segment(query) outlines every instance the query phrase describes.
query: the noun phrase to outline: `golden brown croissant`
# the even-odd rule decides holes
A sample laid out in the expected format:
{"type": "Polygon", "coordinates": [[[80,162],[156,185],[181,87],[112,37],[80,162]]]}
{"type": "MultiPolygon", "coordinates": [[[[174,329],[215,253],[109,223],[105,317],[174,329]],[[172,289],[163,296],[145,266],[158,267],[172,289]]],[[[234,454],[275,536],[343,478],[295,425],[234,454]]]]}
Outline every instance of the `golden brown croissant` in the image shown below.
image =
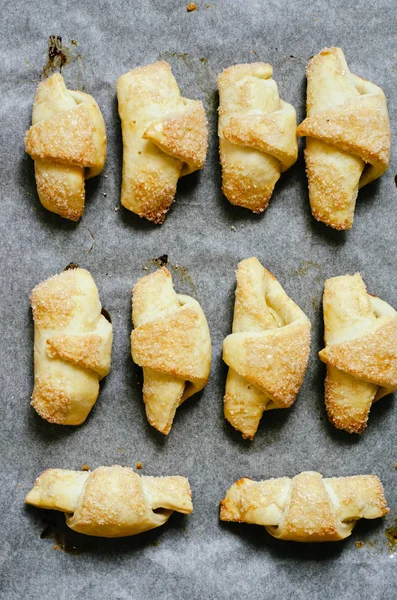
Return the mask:
{"type": "Polygon", "coordinates": [[[238,430],[242,432],[244,438],[253,439],[264,411],[279,408],[287,408],[292,405],[301,386],[308,363],[310,348],[310,322],[304,313],[287,295],[274,276],[261,265],[255,257],[239,262],[237,273],[237,283],[232,334],[226,337],[223,344],[223,359],[229,367],[224,400],[224,417],[238,430]]]}
{"type": "Polygon", "coordinates": [[[350,72],[342,50],[338,47],[323,50],[310,61],[307,70],[307,118],[298,126],[298,135],[307,136],[305,155],[309,189],[309,196],[313,217],[336,229],[348,229],[352,226],[358,189],[380,177],[388,167],[390,156],[390,128],[386,100],[382,89],[372,83],[354,75],[350,72]]]}
{"type": "Polygon", "coordinates": [[[143,397],[149,423],[164,434],[168,434],[171,428],[177,407],[188,398],[204,388],[208,380],[211,361],[211,341],[207,322],[204,314],[198,302],[189,296],[177,294],[173,288],[171,273],[164,267],[139,279],[133,288],[132,315],[134,329],[131,335],[131,349],[133,361],[144,369],[143,397]]]}
{"type": "Polygon", "coordinates": [[[182,98],[179,88],[168,63],[161,61],[148,66],[135,69],[121,76],[117,83],[117,92],[123,139],[123,169],[121,195],[121,203],[127,209],[151,221],[161,224],[174,199],[178,178],[203,168],[206,156],[208,131],[205,112],[202,102],[182,98]]]}
{"type": "Polygon", "coordinates": [[[220,100],[218,133],[220,146],[220,157],[222,168],[222,191],[232,204],[244,207],[258,213],[266,209],[280,175],[296,162],[298,153],[295,108],[280,99],[276,82],[272,78],[272,68],[270,64],[262,63],[234,65],[223,71],[218,79],[219,95],[220,100]]]}
{"type": "Polygon", "coordinates": [[[33,108],[32,125],[26,135],[25,142],[26,152],[35,160],[35,173],[38,195],[43,206],[49,210],[71,220],[77,221],[84,214],[85,190],[85,180],[99,174],[103,169],[106,159],[106,134],[104,121],[99,108],[92,96],[82,92],[68,90],[61,74],[55,74],[39,84],[33,108]]]}
{"type": "Polygon", "coordinates": [[[67,525],[73,530],[87,535],[114,538],[135,535],[165,524],[174,511],[189,515],[193,510],[190,487],[187,478],[178,476],[162,477],[140,476],[130,468],[116,465],[111,467],[100,467],[91,472],[56,469],[48,469],[37,478],[33,488],[26,496],[25,502],[41,508],[58,510],[65,512],[67,525]]]}
{"type": "Polygon", "coordinates": [[[34,365],[35,375],[32,405],[41,417],[52,423],[68,425],[78,425],[84,422],[99,394],[99,382],[110,370],[112,338],[112,325],[101,313],[102,308],[95,283],[89,272],[80,268],[73,268],[54,276],[39,284],[32,291],[31,300],[34,322],[34,365]]]}
{"type": "Polygon", "coordinates": [[[323,301],[325,331],[324,336],[326,346],[319,354],[320,359],[328,366],[325,385],[325,401],[329,419],[338,428],[353,433],[360,433],[365,429],[372,403],[397,389],[397,313],[390,305],[378,298],[367,293],[365,285],[359,274],[329,278],[325,283],[323,301]]]}
{"type": "Polygon", "coordinates": [[[242,478],[232,485],[221,504],[220,519],[224,521],[241,522],[265,526],[266,530],[275,538],[299,542],[324,542],[341,540],[349,537],[358,519],[373,519],[381,517],[389,512],[379,478],[373,475],[363,475],[335,478],[323,478],[318,472],[303,472],[293,478],[284,477],[257,482],[247,478],[242,478]]]}

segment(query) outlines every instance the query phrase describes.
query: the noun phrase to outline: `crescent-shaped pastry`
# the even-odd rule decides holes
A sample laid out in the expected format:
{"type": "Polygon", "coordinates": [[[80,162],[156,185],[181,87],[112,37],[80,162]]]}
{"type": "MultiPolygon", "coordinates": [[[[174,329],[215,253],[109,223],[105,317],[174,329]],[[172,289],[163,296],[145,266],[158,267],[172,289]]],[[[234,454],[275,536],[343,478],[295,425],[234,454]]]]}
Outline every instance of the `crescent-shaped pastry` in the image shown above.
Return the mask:
{"type": "Polygon", "coordinates": [[[298,126],[298,135],[307,137],[305,155],[309,189],[309,196],[313,217],[336,229],[344,230],[352,227],[358,189],[380,177],[388,167],[390,156],[390,127],[386,99],[382,89],[372,83],[354,75],[350,72],[342,50],[338,47],[323,50],[310,61],[307,70],[307,118],[298,126]]]}
{"type": "Polygon", "coordinates": [[[303,312],[287,295],[272,273],[265,269],[255,257],[240,262],[237,271],[237,283],[232,334],[226,337],[223,343],[223,359],[229,367],[224,398],[224,415],[234,428],[241,432],[244,438],[253,439],[264,411],[279,408],[287,408],[292,405],[301,386],[307,367],[310,349],[310,321],[303,312]]]}
{"type": "Polygon", "coordinates": [[[188,398],[205,387],[209,377],[211,358],[211,341],[207,321],[199,303],[189,296],[177,294],[174,290],[171,273],[164,267],[142,278],[134,285],[132,303],[132,317],[134,328],[131,334],[131,351],[133,361],[143,368],[143,396],[148,420],[151,425],[166,436],[170,431],[177,407],[188,398]]]}
{"type": "Polygon", "coordinates": [[[72,268],[52,277],[34,287],[31,297],[34,325],[34,388],[32,398],[32,405],[41,417],[52,423],[67,425],[78,425],[83,423],[97,399],[99,392],[99,382],[110,370],[112,338],[112,325],[101,313],[102,308],[95,283],[89,272],[80,268],[72,268]]]}
{"type": "Polygon", "coordinates": [[[280,175],[296,162],[298,153],[295,108],[280,99],[276,82],[272,78],[272,66],[266,63],[253,63],[232,66],[223,71],[218,79],[220,105],[218,130],[222,171],[222,191],[229,201],[233,204],[247,208],[258,214],[266,209],[280,175]]]}
{"type": "Polygon", "coordinates": [[[153,222],[161,224],[175,196],[178,178],[203,168],[207,150],[207,122],[204,107],[201,101],[190,100],[182,97],[176,81],[167,62],[161,61],[148,66],[135,69],[121,76],[117,83],[117,93],[123,140],[123,167],[121,197],[121,204],[129,210],[153,222]]]}
{"type": "Polygon", "coordinates": [[[328,542],[341,540],[350,536],[357,521],[362,518],[371,519],[382,517],[389,512],[379,478],[373,475],[363,475],[335,478],[324,478],[318,472],[303,472],[293,478],[284,477],[257,482],[247,478],[242,478],[232,485],[221,504],[220,520],[261,525],[265,527],[269,534],[278,539],[300,542],[328,542]]]}
{"type": "Polygon", "coordinates": [[[347,275],[328,279],[325,283],[323,299],[325,348],[319,352],[319,357],[327,366],[325,389],[325,402],[329,419],[339,429],[343,429],[351,433],[361,433],[365,429],[372,403],[397,389],[397,313],[390,305],[378,298],[367,293],[366,287],[359,273],[352,276],[347,275]]]}
{"type": "Polygon", "coordinates": [[[100,467],[91,472],[56,469],[48,469],[36,479],[34,486],[25,499],[25,503],[44,509],[52,509],[65,512],[66,524],[73,530],[86,535],[114,538],[136,535],[165,524],[174,511],[184,514],[190,514],[193,509],[191,498],[191,492],[188,479],[178,476],[162,477],[140,476],[130,468],[116,465],[111,467],[100,467]]]}
{"type": "Polygon", "coordinates": [[[84,214],[85,190],[85,179],[94,177],[102,171],[106,160],[106,134],[104,121],[99,108],[93,97],[84,92],[67,90],[63,77],[59,74],[55,74],[39,84],[33,108],[32,125],[25,137],[25,151],[35,160],[35,174],[37,189],[40,201],[45,208],[70,220],[76,221],[84,214]]]}

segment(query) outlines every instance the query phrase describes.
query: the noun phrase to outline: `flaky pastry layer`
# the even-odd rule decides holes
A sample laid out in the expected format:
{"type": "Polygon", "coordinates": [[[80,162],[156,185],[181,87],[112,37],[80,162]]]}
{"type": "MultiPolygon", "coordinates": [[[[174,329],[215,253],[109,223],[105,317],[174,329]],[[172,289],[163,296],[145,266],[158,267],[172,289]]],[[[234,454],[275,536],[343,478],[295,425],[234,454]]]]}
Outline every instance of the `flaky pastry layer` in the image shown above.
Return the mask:
{"type": "Polygon", "coordinates": [[[307,68],[307,118],[298,126],[298,135],[306,137],[305,157],[309,188],[309,196],[313,217],[336,229],[344,230],[352,227],[358,189],[380,177],[388,167],[390,158],[390,129],[386,98],[381,88],[351,73],[342,50],[338,48],[327,48],[312,58],[307,68]]]}
{"type": "Polygon", "coordinates": [[[112,325],[101,313],[102,309],[95,283],[89,272],[80,268],[67,270],[46,280],[35,287],[30,295],[34,322],[34,387],[32,397],[32,405],[41,417],[53,423],[68,425],[80,425],[86,418],[99,395],[99,382],[110,370],[112,338],[112,325]]]}
{"type": "Polygon", "coordinates": [[[256,257],[239,262],[237,273],[237,282],[232,333],[225,338],[223,345],[223,359],[229,367],[224,398],[224,413],[227,420],[246,438],[253,439],[264,411],[279,408],[287,408],[292,405],[302,384],[307,367],[310,349],[310,321],[299,307],[290,299],[272,273],[265,269],[256,257]]]}
{"type": "Polygon", "coordinates": [[[165,267],[141,278],[134,286],[132,301],[132,317],[134,328],[131,334],[131,349],[133,361],[144,369],[143,397],[149,423],[164,434],[168,434],[171,428],[177,407],[188,398],[204,388],[208,380],[211,361],[211,341],[207,321],[199,303],[191,297],[178,294],[174,291],[171,274],[165,267]]]}
{"type": "Polygon", "coordinates": [[[221,504],[220,520],[261,525],[275,538],[299,542],[325,542],[342,540],[350,536],[356,522],[361,518],[372,519],[381,517],[389,512],[379,478],[373,475],[363,475],[335,478],[323,478],[318,472],[303,472],[293,478],[284,477],[257,482],[247,478],[242,478],[232,485],[221,504]]]}
{"type": "Polygon", "coordinates": [[[135,535],[163,525],[174,511],[189,515],[193,510],[190,487],[187,478],[178,476],[163,477],[139,476],[132,468],[115,465],[111,467],[99,467],[93,471],[83,472],[59,469],[49,469],[40,475],[25,499],[26,503],[41,508],[58,510],[65,512],[67,525],[73,530],[87,535],[114,538],[135,535]]]}
{"type": "Polygon", "coordinates": [[[121,197],[121,204],[129,210],[151,221],[161,224],[175,196],[178,178],[203,168],[206,156],[208,132],[205,111],[202,102],[187,99],[182,97],[176,81],[167,62],[162,61],[135,69],[121,76],[117,83],[117,93],[123,140],[123,167],[121,197]]]}
{"type": "Polygon", "coordinates": [[[362,433],[366,427],[371,406],[373,402],[397,389],[397,313],[390,305],[376,297],[368,294],[361,275],[357,274],[330,278],[325,282],[323,299],[325,348],[319,352],[319,357],[327,366],[325,389],[325,401],[329,419],[338,428],[353,433],[362,433]]]}
{"type": "Polygon", "coordinates": [[[85,179],[98,175],[103,169],[106,159],[106,134],[104,121],[99,108],[92,96],[82,92],[68,90],[62,76],[57,73],[40,83],[37,90],[33,108],[32,125],[25,137],[26,152],[35,160],[35,173],[37,189],[40,201],[45,208],[66,218],[76,221],[84,214],[85,192],[85,179]]]}
{"type": "Polygon", "coordinates": [[[237,64],[224,70],[218,78],[219,96],[220,100],[218,133],[220,146],[220,157],[222,168],[222,191],[232,204],[244,207],[256,212],[262,212],[266,209],[280,175],[296,162],[298,153],[295,108],[280,99],[276,82],[272,78],[272,66],[266,63],[237,64]]]}

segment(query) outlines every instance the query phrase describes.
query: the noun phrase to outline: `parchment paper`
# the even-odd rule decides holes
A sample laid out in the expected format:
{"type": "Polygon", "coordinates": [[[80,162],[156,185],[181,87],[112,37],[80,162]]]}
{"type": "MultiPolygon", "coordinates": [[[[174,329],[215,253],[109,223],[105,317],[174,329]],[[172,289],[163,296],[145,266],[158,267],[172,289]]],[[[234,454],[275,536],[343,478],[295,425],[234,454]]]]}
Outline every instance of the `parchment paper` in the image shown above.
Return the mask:
{"type": "Polygon", "coordinates": [[[0,2],[1,142],[1,306],[2,418],[0,433],[2,539],[0,543],[1,595],[2,599],[229,599],[240,598],[395,599],[395,556],[390,555],[385,529],[393,525],[396,514],[395,400],[390,395],[372,407],[368,428],[361,437],[337,431],[326,419],[323,398],[324,367],[316,357],[322,343],[321,295],[325,278],[360,270],[369,290],[397,308],[395,151],[387,174],[360,192],[352,231],[334,232],[311,218],[301,146],[299,162],[279,181],[269,207],[261,217],[231,206],[221,194],[216,127],[216,76],[230,64],[260,60],[271,62],[282,98],[296,106],[299,123],[305,115],[305,68],[310,56],[327,46],[341,45],[353,72],[382,86],[388,98],[393,134],[397,126],[396,6],[393,0],[299,2],[294,0],[199,1],[195,12],[187,13],[186,2],[173,0],[20,2],[0,2]],[[221,359],[221,342],[231,329],[237,261],[255,255],[271,270],[313,323],[312,355],[304,384],[292,410],[266,412],[254,442],[246,442],[224,421],[222,401],[227,370],[221,359]],[[209,115],[210,145],[205,171],[181,180],[176,200],[161,228],[119,209],[122,149],[115,88],[117,78],[129,69],[163,58],[169,61],[184,96],[202,99],[209,115]],[[33,381],[33,327],[28,295],[35,284],[60,271],[71,261],[89,269],[97,284],[103,306],[110,312],[114,327],[112,371],[102,384],[99,399],[84,425],[76,428],[51,425],[37,416],[29,404],[33,381]],[[200,300],[209,322],[213,346],[212,376],[204,392],[179,408],[170,435],[165,438],[148,425],[144,412],[138,371],[130,361],[131,287],[153,264],[151,260],[164,254],[188,270],[174,269],[175,288],[200,300]],[[108,160],[103,174],[87,184],[87,211],[79,224],[70,223],[42,209],[36,194],[32,160],[24,152],[24,135],[29,126],[36,86],[47,60],[48,36],[61,35],[70,59],[62,71],[69,89],[84,89],[96,98],[105,116],[108,138],[108,160]],[[359,523],[352,537],[341,543],[305,545],[273,540],[261,527],[218,522],[218,503],[234,480],[246,475],[256,479],[294,475],[310,468],[331,477],[373,472],[382,478],[391,512],[384,520],[359,523]],[[43,469],[119,464],[135,466],[141,460],[143,473],[188,475],[194,494],[194,513],[188,517],[174,515],[166,526],[131,539],[105,540],[85,537],[66,530],[63,515],[24,507],[24,496],[43,469]],[[61,544],[79,551],[64,552],[61,544]]]}

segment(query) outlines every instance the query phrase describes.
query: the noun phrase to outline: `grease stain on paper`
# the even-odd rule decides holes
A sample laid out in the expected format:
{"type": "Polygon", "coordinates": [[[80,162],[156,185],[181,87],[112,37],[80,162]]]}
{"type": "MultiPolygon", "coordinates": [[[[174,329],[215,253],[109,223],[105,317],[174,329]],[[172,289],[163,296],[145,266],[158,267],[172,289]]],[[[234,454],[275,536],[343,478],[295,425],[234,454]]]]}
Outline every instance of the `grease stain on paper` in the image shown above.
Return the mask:
{"type": "Polygon", "coordinates": [[[195,57],[188,53],[183,53],[175,51],[165,51],[159,55],[159,60],[169,61],[170,58],[179,59],[186,65],[189,70],[193,71],[196,77],[197,85],[204,95],[205,99],[204,101],[208,112],[212,115],[216,115],[218,102],[216,87],[216,74],[212,72],[209,62],[207,57],[195,57]]]}
{"type": "Polygon", "coordinates": [[[42,71],[42,77],[45,78],[52,74],[57,70],[61,72],[63,67],[74,60],[69,48],[63,45],[62,38],[61,36],[50,35],[48,39],[47,62],[42,71]]]}
{"type": "Polygon", "coordinates": [[[395,519],[395,525],[386,529],[385,534],[387,538],[387,543],[389,547],[389,552],[391,556],[394,556],[396,550],[397,544],[397,516],[395,519]]]}
{"type": "Polygon", "coordinates": [[[59,531],[55,522],[50,520],[42,521],[45,526],[43,530],[40,535],[40,539],[52,539],[56,542],[53,546],[53,550],[60,550],[73,555],[78,555],[82,553],[81,549],[77,547],[68,539],[67,532],[59,531]]]}
{"type": "Polygon", "coordinates": [[[164,254],[156,258],[151,259],[145,263],[142,267],[143,270],[150,273],[156,270],[165,266],[179,279],[179,281],[191,289],[194,295],[197,296],[197,289],[189,272],[186,267],[178,263],[172,263],[169,259],[168,254],[164,254]]]}
{"type": "MultiPolygon", "coordinates": [[[[80,74],[78,78],[79,80],[83,77],[82,62],[82,55],[75,50],[78,45],[77,41],[73,39],[70,42],[72,49],[65,45],[61,36],[57,35],[50,35],[48,39],[47,54],[47,61],[41,73],[41,79],[44,79],[58,71],[62,73],[62,68],[74,62],[78,61],[80,65],[80,74]]],[[[81,88],[83,92],[85,90],[85,86],[79,81],[77,87],[81,88]]]]}
{"type": "MultiPolygon", "coordinates": [[[[318,271],[315,277],[314,281],[316,288],[318,287],[322,288],[324,280],[323,268],[321,264],[310,260],[303,260],[300,265],[297,269],[293,269],[289,272],[289,276],[304,277],[314,270],[318,271]]],[[[316,313],[318,311],[320,302],[319,303],[318,294],[312,297],[312,303],[313,309],[316,313]]]]}

